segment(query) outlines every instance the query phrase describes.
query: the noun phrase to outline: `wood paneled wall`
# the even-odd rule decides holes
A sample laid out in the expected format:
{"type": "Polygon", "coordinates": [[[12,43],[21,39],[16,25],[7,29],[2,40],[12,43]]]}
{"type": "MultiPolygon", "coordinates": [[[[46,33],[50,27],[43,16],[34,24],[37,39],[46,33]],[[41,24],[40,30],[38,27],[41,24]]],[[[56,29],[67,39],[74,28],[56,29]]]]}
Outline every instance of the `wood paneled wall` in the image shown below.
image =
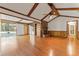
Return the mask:
{"type": "Polygon", "coordinates": [[[48,33],[48,23],[46,21],[42,21],[41,26],[41,35],[43,38],[43,35],[47,35],[48,33]]]}
{"type": "Polygon", "coordinates": [[[65,31],[48,31],[48,35],[51,37],[61,37],[66,38],[67,36],[67,32],[65,31]]]}
{"type": "Polygon", "coordinates": [[[28,35],[29,33],[29,25],[28,24],[24,24],[24,35],[28,35]]]}
{"type": "Polygon", "coordinates": [[[78,33],[78,36],[77,36],[79,40],[79,31],[78,33]]]}
{"type": "Polygon", "coordinates": [[[41,23],[38,23],[36,27],[36,35],[37,37],[41,37],[41,23]]]}

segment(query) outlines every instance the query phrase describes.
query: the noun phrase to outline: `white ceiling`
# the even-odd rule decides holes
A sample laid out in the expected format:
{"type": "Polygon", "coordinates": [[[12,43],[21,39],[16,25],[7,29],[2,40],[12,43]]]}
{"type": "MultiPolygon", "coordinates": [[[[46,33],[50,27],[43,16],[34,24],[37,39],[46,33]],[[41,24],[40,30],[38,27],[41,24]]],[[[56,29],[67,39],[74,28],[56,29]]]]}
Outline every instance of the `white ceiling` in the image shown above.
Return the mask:
{"type": "Polygon", "coordinates": [[[2,6],[13,10],[16,11],[20,12],[27,15],[29,13],[29,9],[30,11],[33,5],[33,3],[0,3],[0,6],[2,6]]]}
{"type": "MultiPolygon", "coordinates": [[[[7,7],[5,8],[11,9],[15,11],[18,11],[19,12],[27,15],[31,9],[33,7],[34,3],[0,3],[0,6],[7,7]]],[[[40,20],[46,15],[44,14],[48,14],[51,10],[51,9],[48,5],[47,3],[40,3],[37,7],[33,12],[31,15],[31,16],[40,20]]],[[[79,8],[79,3],[54,3],[55,7],[58,8],[79,8]]],[[[57,11],[61,14],[60,15],[75,16],[78,16],[79,18],[79,11],[78,10],[74,11],[68,10],[59,10],[57,11]]],[[[5,9],[0,9],[0,12],[6,13],[12,15],[20,17],[27,19],[34,20],[34,21],[38,21],[38,22],[40,21],[27,17],[28,16],[23,16],[9,11],[3,10],[5,9]]],[[[50,21],[51,19],[50,20],[48,15],[44,20],[46,21],[50,21]]],[[[54,15],[52,19],[55,17],[54,15]]]]}
{"type": "Polygon", "coordinates": [[[44,20],[48,22],[51,20],[56,17],[56,15],[52,15],[52,16],[50,20],[50,16],[51,15],[47,16],[44,20]]]}
{"type": "MultiPolygon", "coordinates": [[[[58,8],[79,8],[79,3],[54,3],[55,7],[58,8]]],[[[61,15],[74,16],[75,16],[79,17],[79,10],[58,10],[58,11],[60,14],[61,15]]]]}
{"type": "Polygon", "coordinates": [[[33,23],[33,21],[21,20],[23,21],[19,21],[19,22],[24,23],[33,23]]]}
{"type": "Polygon", "coordinates": [[[27,19],[25,20],[32,21],[32,20],[35,21],[40,22],[40,21],[30,18],[29,17],[18,14],[17,14],[13,12],[8,11],[0,8],[0,12],[1,12],[12,15],[17,16],[23,18],[27,19]],[[28,19],[29,19],[30,20],[28,20],[28,19]]]}
{"type": "Polygon", "coordinates": [[[66,15],[71,16],[75,16],[79,17],[79,11],[75,11],[69,10],[70,11],[66,10],[68,11],[62,10],[64,11],[59,11],[60,15],[66,15]]]}
{"type": "MultiPolygon", "coordinates": [[[[32,8],[35,3],[0,3],[0,6],[2,6],[12,10],[17,11],[26,15],[28,15],[28,14],[32,8]]],[[[43,14],[48,14],[51,10],[51,8],[47,5],[49,4],[44,3],[40,3],[37,7],[33,12],[31,15],[31,16],[40,20],[46,15],[43,14]]],[[[13,15],[16,15],[15,13],[1,9],[0,12],[2,12],[13,15]]],[[[22,17],[27,18],[18,14],[17,15],[18,16],[22,17]]],[[[31,18],[31,20],[32,20],[32,19],[31,18]]]]}
{"type": "Polygon", "coordinates": [[[33,23],[33,21],[30,21],[18,18],[6,15],[2,14],[0,14],[0,19],[3,20],[13,21],[17,22],[26,23],[33,23]]]}
{"type": "Polygon", "coordinates": [[[3,20],[1,19],[12,21],[17,21],[15,22],[22,20],[20,19],[15,17],[7,16],[9,15],[0,14],[0,19],[3,20]]]}
{"type": "Polygon", "coordinates": [[[38,6],[34,11],[31,16],[35,17],[39,19],[42,19],[45,15],[43,14],[48,14],[51,10],[51,8],[47,5],[49,4],[42,3],[38,5],[38,6]]]}
{"type": "Polygon", "coordinates": [[[58,8],[79,8],[79,3],[54,3],[55,7],[58,8]]]}

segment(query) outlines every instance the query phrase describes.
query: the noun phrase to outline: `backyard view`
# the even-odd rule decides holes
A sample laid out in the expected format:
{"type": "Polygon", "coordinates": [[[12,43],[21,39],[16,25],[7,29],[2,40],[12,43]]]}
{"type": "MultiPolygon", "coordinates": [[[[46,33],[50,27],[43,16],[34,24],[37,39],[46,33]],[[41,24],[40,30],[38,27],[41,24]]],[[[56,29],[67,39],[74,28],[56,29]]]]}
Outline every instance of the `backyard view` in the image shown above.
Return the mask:
{"type": "Polygon", "coordinates": [[[16,24],[3,23],[1,23],[1,37],[6,37],[15,36],[16,34],[16,24]]]}
{"type": "Polygon", "coordinates": [[[16,40],[16,24],[15,23],[5,22],[1,22],[0,27],[1,25],[1,29],[0,33],[1,37],[0,36],[1,42],[1,51],[3,51],[9,49],[10,45],[14,45],[13,44],[16,40]]]}

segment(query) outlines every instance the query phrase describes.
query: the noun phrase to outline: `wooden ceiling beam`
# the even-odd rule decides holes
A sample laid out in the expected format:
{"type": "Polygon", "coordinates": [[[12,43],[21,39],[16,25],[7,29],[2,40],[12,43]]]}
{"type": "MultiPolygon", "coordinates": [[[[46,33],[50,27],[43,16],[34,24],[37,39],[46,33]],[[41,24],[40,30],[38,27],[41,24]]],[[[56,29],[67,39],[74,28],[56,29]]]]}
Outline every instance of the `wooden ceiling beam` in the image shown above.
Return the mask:
{"type": "Polygon", "coordinates": [[[32,8],[28,14],[28,16],[30,16],[39,4],[40,3],[35,3],[32,8]]]}
{"type": "Polygon", "coordinates": [[[0,6],[0,8],[1,8],[8,11],[18,14],[24,16],[26,16],[33,19],[40,21],[40,19],[35,18],[27,15],[19,12],[17,11],[11,10],[11,9],[0,6]]]}
{"type": "Polygon", "coordinates": [[[50,15],[51,12],[48,13],[48,14],[44,16],[41,20],[42,21],[49,15],[50,15]]]}
{"type": "Polygon", "coordinates": [[[65,15],[60,15],[58,16],[66,17],[77,18],[79,18],[79,17],[75,16],[71,16],[65,15]]]}
{"type": "Polygon", "coordinates": [[[57,8],[57,10],[79,10],[79,8],[57,8]]]}
{"type": "Polygon", "coordinates": [[[56,13],[54,14],[59,15],[59,13],[57,9],[56,8],[53,3],[48,3],[49,6],[52,10],[52,14],[56,13]]]}

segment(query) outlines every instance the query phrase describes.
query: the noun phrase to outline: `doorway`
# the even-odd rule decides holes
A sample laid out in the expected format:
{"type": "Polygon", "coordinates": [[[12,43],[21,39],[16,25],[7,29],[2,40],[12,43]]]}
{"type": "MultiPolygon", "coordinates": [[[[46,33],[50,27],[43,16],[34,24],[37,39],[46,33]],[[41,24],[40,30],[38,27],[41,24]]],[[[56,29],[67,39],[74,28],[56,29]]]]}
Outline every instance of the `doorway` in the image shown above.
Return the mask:
{"type": "Polygon", "coordinates": [[[2,21],[1,24],[1,30],[2,34],[1,32],[1,37],[7,37],[16,36],[16,24],[11,22],[8,22],[4,21],[6,22],[2,21]]]}
{"type": "Polygon", "coordinates": [[[68,21],[67,23],[67,26],[68,38],[72,38],[77,39],[78,37],[78,21],[76,20],[72,21],[68,21]]]}
{"type": "Polygon", "coordinates": [[[1,36],[1,48],[0,46],[1,50],[1,51],[8,50],[10,46],[12,46],[16,41],[16,23],[11,22],[9,21],[1,20],[1,34],[0,32],[1,36]]]}

